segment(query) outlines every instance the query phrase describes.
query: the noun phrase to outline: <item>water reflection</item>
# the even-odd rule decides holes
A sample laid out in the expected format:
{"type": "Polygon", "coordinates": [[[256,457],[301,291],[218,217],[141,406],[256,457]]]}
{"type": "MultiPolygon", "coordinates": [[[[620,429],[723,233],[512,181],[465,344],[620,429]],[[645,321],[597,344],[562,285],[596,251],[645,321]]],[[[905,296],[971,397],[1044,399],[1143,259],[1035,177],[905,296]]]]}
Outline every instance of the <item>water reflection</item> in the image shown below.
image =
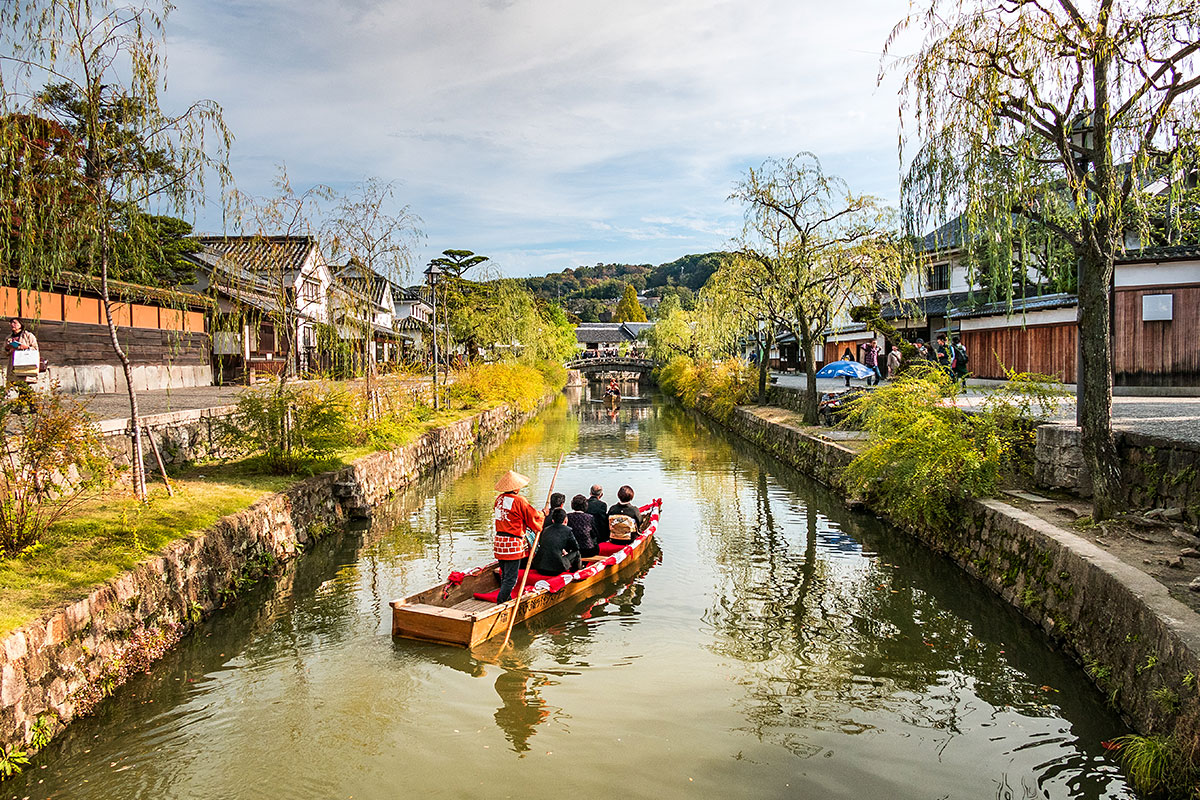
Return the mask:
{"type": "Polygon", "coordinates": [[[500,670],[495,682],[495,690],[502,702],[494,716],[497,725],[505,734],[515,752],[524,753],[530,750],[528,742],[538,724],[550,717],[551,710],[544,701],[540,688],[556,685],[547,675],[531,671],[526,667],[505,667],[500,670]]]}

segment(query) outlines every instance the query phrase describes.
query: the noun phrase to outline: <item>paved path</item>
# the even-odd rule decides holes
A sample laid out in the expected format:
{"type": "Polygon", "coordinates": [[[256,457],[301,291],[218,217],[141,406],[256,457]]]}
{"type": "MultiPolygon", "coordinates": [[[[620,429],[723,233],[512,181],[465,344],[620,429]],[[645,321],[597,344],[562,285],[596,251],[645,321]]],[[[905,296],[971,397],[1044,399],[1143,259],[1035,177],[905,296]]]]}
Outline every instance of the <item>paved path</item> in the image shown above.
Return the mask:
{"type": "MultiPolygon", "coordinates": [[[[1113,424],[1114,428],[1200,444],[1200,397],[1158,397],[1114,396],[1113,401],[1113,424]]],[[[992,386],[969,381],[967,390],[963,397],[966,405],[979,404],[988,394],[992,386]]],[[[1075,415],[1075,404],[1073,398],[1065,402],[1053,419],[1057,421],[1074,423],[1075,415]]],[[[845,380],[841,378],[816,380],[819,392],[841,391],[845,389],[845,380]]],[[[793,388],[803,388],[807,383],[804,375],[779,375],[778,385],[793,388]]],[[[855,380],[852,385],[861,386],[864,382],[855,380]]]]}
{"type": "MultiPolygon", "coordinates": [[[[139,411],[145,416],[218,407],[236,404],[239,396],[249,388],[243,385],[230,385],[144,391],[138,392],[139,411]]],[[[75,399],[87,409],[97,421],[127,420],[130,414],[129,399],[126,392],[87,395],[75,395],[75,399]]],[[[413,386],[428,386],[432,381],[428,378],[413,378],[404,382],[413,386]]]]}

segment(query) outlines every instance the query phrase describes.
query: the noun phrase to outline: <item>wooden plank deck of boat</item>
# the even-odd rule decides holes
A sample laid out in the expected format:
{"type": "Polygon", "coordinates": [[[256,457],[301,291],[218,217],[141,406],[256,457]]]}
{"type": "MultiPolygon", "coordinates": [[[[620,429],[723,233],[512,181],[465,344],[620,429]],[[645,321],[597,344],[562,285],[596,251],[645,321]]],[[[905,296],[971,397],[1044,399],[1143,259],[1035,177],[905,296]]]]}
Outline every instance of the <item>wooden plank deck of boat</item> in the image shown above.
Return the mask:
{"type": "Polygon", "coordinates": [[[469,614],[479,612],[486,611],[495,608],[497,604],[490,601],[468,598],[452,606],[453,609],[459,610],[469,614]]]}

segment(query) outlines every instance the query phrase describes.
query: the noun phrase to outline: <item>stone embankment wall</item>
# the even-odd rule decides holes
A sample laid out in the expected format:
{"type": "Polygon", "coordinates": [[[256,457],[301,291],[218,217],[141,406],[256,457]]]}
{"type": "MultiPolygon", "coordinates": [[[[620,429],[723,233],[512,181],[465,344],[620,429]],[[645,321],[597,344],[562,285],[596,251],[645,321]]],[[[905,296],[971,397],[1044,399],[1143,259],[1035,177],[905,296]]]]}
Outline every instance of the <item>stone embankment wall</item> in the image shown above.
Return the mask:
{"type": "MultiPolygon", "coordinates": [[[[1192,525],[1200,524],[1200,444],[1170,439],[1128,431],[1120,431],[1115,434],[1121,461],[1123,502],[1129,509],[1177,508],[1182,510],[1184,519],[1192,525]]],[[[1038,428],[1035,455],[1035,481],[1042,487],[1069,491],[1084,496],[1090,496],[1090,477],[1083,461],[1079,427],[1064,425],[1043,425],[1038,428]]]]}
{"type": "Polygon", "coordinates": [[[200,535],[180,540],[73,604],[26,625],[0,639],[0,746],[23,745],[40,716],[58,729],[102,697],[132,671],[141,669],[175,642],[184,629],[237,593],[240,583],[258,578],[266,565],[294,557],[310,542],[339,527],[350,517],[361,516],[424,473],[469,456],[477,448],[494,447],[537,412],[524,413],[504,405],[437,429],[400,448],[367,456],[344,469],[311,477],[280,493],[269,495],[241,512],[225,517],[200,535]]]}
{"type": "MultiPolygon", "coordinates": [[[[142,416],[142,422],[157,446],[165,464],[174,465],[228,457],[221,426],[237,410],[235,405],[222,406],[142,416]]],[[[98,423],[99,432],[117,467],[128,467],[132,461],[132,440],[129,436],[129,419],[112,419],[98,423]]],[[[150,469],[157,469],[150,443],[144,439],[144,463],[150,469]]]]}
{"type": "MultiPolygon", "coordinates": [[[[1171,596],[1162,584],[1088,541],[997,499],[964,502],[961,525],[952,531],[907,529],[933,549],[946,555],[1044,629],[1049,636],[1084,665],[1090,677],[1140,732],[1173,734],[1188,753],[1200,753],[1200,616],[1171,596]]],[[[752,407],[736,409],[728,424],[732,430],[786,462],[834,488],[842,488],[840,474],[854,456],[850,450],[811,431],[785,423],[777,408],[752,407]]]]}

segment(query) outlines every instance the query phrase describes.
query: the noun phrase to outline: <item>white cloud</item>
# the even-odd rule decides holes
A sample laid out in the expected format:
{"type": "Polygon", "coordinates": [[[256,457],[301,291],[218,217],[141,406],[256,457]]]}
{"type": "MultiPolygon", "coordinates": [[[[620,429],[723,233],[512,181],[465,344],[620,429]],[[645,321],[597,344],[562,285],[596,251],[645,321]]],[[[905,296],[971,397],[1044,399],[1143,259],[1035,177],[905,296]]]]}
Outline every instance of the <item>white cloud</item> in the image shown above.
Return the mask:
{"type": "Polygon", "coordinates": [[[350,2],[199,0],[181,6],[168,23],[171,97],[212,97],[224,106],[237,140],[232,164],[241,189],[266,194],[275,163],[286,162],[295,182],[347,186],[369,174],[402,182],[400,194],[426,222],[429,255],[452,246],[489,254],[511,274],[548,270],[597,261],[657,262],[722,246],[741,216],[725,199],[742,170],[767,158],[811,149],[856,189],[896,196],[895,97],[891,88],[876,91],[877,53],[891,25],[907,10],[903,0],[870,0],[846,6],[778,0],[661,0],[652,4],[639,0],[565,0],[350,2]]]}

